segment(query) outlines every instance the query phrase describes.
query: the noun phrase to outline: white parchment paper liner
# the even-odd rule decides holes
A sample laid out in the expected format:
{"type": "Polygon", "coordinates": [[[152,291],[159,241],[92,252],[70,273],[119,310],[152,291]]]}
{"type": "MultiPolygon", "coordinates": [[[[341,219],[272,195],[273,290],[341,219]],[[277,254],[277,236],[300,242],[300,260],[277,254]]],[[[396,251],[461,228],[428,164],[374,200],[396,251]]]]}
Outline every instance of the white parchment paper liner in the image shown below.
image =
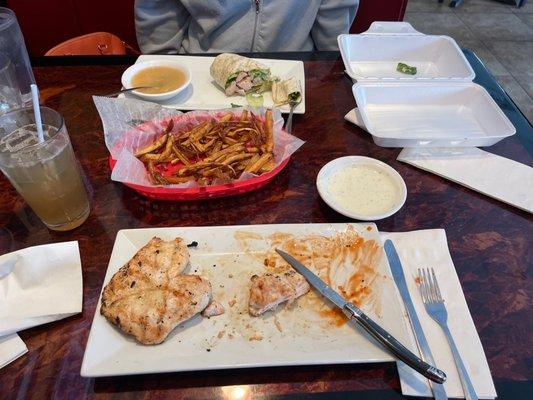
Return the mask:
{"type": "MultiPolygon", "coordinates": [[[[134,156],[134,151],[147,145],[160,135],[167,125],[171,117],[174,121],[174,127],[172,133],[177,135],[188,130],[209,118],[217,118],[229,112],[241,115],[243,108],[235,108],[207,111],[192,111],[185,114],[179,111],[163,107],[157,104],[126,98],[110,98],[93,96],[94,102],[102,120],[106,145],[112,158],[117,160],[110,179],[120,182],[140,185],[148,187],[158,187],[150,182],[145,165],[134,156]]],[[[298,149],[304,142],[282,130],[284,121],[279,110],[273,109],[273,116],[274,151],[276,167],[280,164],[298,149]]],[[[198,186],[196,182],[192,181],[186,183],[164,186],[168,188],[188,188],[198,186]]],[[[256,108],[251,110],[257,117],[264,117],[267,108],[256,108]]],[[[256,176],[245,172],[238,180],[244,180],[256,176]]]]}

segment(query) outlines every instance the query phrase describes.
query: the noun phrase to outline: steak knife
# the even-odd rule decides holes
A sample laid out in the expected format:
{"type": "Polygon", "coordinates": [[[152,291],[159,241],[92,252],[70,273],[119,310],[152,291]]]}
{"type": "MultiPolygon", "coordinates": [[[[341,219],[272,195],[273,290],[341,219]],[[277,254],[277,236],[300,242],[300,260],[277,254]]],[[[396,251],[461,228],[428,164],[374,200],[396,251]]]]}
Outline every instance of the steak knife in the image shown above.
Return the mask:
{"type": "MultiPolygon", "coordinates": [[[[395,248],[391,240],[386,240],[384,243],[384,249],[387,256],[393,277],[403,301],[412,327],[417,344],[423,359],[432,364],[435,365],[435,363],[426,338],[423,331],[407,287],[405,277],[401,263],[395,248]]],[[[448,399],[443,386],[430,382],[430,386],[435,399],[440,400],[448,399]]]]}
{"type": "Polygon", "coordinates": [[[443,383],[446,379],[446,374],[442,371],[430,365],[419,358],[403,345],[389,333],[366,315],[363,311],[353,304],[347,301],[305,266],[289,254],[279,249],[276,249],[277,253],[288,263],[301,274],[305,277],[308,282],[321,294],[341,309],[348,319],[353,319],[359,324],[381,344],[393,353],[396,357],[427,378],[438,383],[443,383]]]}

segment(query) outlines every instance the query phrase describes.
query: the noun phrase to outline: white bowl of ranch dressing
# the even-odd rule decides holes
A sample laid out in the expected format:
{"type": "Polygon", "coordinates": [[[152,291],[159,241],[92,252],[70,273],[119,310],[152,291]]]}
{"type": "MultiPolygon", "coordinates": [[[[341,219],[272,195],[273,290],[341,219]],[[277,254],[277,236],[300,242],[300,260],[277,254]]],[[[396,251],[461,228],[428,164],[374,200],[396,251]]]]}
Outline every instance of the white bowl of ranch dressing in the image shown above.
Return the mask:
{"type": "Polygon", "coordinates": [[[405,182],[398,172],[388,165],[378,160],[362,156],[347,156],[332,160],[321,168],[318,174],[316,183],[321,198],[334,210],[344,215],[357,220],[372,221],[382,219],[390,216],[397,212],[405,203],[407,192],[405,182]]]}

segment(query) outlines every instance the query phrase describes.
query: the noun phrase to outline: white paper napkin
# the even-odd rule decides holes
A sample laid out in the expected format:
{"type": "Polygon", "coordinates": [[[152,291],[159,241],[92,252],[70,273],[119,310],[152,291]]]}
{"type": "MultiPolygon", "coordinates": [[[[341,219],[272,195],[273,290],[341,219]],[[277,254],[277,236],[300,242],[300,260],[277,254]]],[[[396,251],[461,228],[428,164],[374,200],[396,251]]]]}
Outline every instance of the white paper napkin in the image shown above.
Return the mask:
{"type": "MultiPolygon", "coordinates": [[[[444,333],[425,311],[418,286],[415,281],[418,267],[433,267],[448,311],[448,324],[477,394],[481,399],[495,399],[496,392],[489,368],[480,339],[470,313],[452,260],[448,248],[445,231],[439,229],[398,233],[382,233],[382,240],[390,239],[394,244],[401,261],[409,290],[415,309],[431,349],[437,367],[445,371],[448,377],[444,385],[448,398],[465,398],[452,354],[444,333]]],[[[403,394],[413,396],[431,396],[428,381],[403,363],[397,362],[403,394]]],[[[412,345],[416,348],[414,337],[411,332],[412,345]]]]}
{"type": "Polygon", "coordinates": [[[0,256],[0,337],[42,324],[61,319],[80,312],[82,308],[82,281],[81,264],[78,243],[74,241],[31,247],[0,256]]]}
{"type": "Polygon", "coordinates": [[[0,369],[10,363],[24,354],[28,351],[27,347],[17,334],[11,334],[0,338],[0,369]]]}
{"type": "MultiPolygon", "coordinates": [[[[520,209],[533,213],[533,168],[509,159],[487,152],[475,147],[465,148],[404,148],[397,158],[398,160],[445,178],[508,204],[512,205],[520,209]]],[[[345,119],[366,130],[357,108],[355,108],[346,114],[345,119]]]]}
{"type": "Polygon", "coordinates": [[[474,190],[523,210],[533,213],[533,168],[509,159],[487,152],[475,147],[468,148],[427,148],[423,149],[409,148],[403,148],[397,159],[460,184],[474,190]]]}
{"type": "Polygon", "coordinates": [[[356,125],[365,130],[366,130],[366,126],[364,124],[363,120],[357,107],[348,112],[345,116],[345,119],[350,122],[356,125]]]}

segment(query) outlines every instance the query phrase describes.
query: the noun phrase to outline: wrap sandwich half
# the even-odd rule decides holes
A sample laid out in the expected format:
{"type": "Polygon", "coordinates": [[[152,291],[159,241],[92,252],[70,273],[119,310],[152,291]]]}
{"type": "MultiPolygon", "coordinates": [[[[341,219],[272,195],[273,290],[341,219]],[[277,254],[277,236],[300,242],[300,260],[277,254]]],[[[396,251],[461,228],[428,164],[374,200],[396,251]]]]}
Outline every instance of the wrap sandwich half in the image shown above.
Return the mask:
{"type": "Polygon", "coordinates": [[[252,59],[235,54],[225,53],[216,57],[210,67],[210,74],[218,85],[223,88],[227,96],[231,96],[236,94],[244,96],[249,93],[260,93],[270,90],[271,86],[271,80],[270,69],[266,66],[252,59]]]}
{"type": "Polygon", "coordinates": [[[275,105],[277,106],[293,102],[298,104],[301,100],[301,89],[300,82],[293,77],[289,78],[289,79],[281,81],[274,81],[272,84],[272,97],[275,105]]]}

